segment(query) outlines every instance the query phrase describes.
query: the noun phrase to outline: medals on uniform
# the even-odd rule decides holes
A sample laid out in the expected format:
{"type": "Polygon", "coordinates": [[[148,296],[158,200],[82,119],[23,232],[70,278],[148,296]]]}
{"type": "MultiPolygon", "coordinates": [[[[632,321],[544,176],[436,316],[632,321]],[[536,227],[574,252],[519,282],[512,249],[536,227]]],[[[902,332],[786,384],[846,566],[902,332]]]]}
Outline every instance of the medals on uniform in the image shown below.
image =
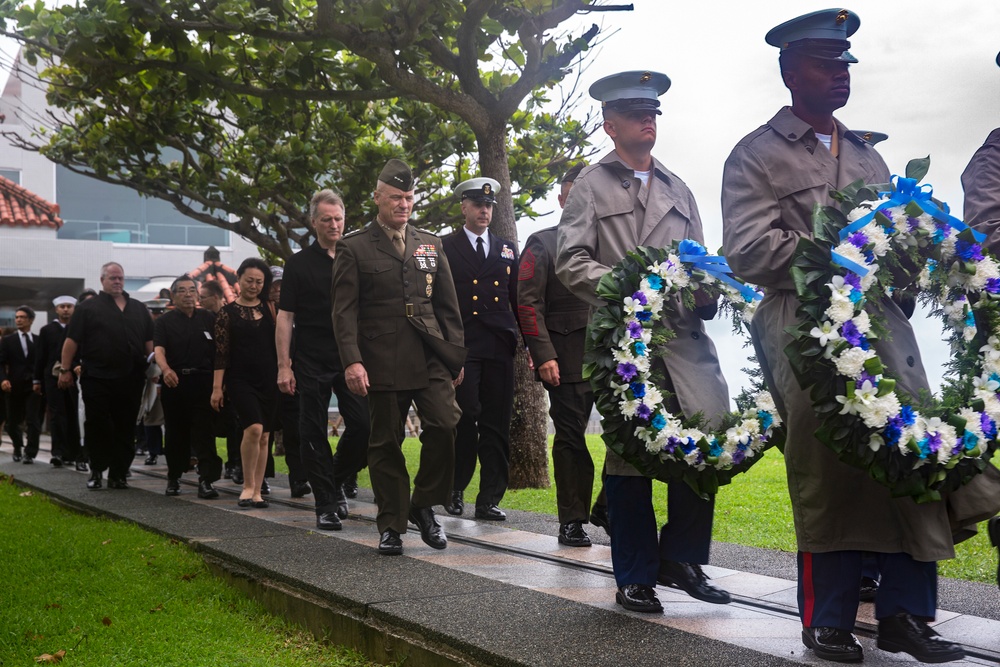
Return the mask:
{"type": "Polygon", "coordinates": [[[432,295],[433,274],[428,272],[425,277],[426,277],[426,295],[429,299],[432,295]]]}
{"type": "MultiPolygon", "coordinates": [[[[424,270],[432,270],[437,268],[437,258],[438,254],[436,248],[433,244],[421,244],[415,251],[413,256],[419,269],[424,270]]],[[[430,285],[431,279],[428,275],[428,296],[430,296],[430,285]]]]}

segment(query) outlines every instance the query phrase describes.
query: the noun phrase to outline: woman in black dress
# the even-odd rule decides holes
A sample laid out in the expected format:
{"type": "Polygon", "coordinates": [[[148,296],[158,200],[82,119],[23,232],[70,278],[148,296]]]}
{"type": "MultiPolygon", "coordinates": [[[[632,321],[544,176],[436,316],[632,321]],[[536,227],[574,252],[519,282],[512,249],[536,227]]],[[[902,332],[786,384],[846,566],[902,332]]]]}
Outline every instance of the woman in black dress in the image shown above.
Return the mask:
{"type": "Polygon", "coordinates": [[[214,381],[211,401],[214,409],[219,410],[225,399],[234,409],[243,432],[241,451],[244,478],[243,489],[238,503],[240,507],[267,507],[269,503],[260,496],[268,452],[268,436],[273,426],[278,399],[277,380],[277,360],[275,344],[275,316],[268,295],[272,276],[268,266],[260,258],[248,258],[240,266],[237,272],[240,291],[237,299],[222,308],[215,322],[216,358],[214,381]]]}

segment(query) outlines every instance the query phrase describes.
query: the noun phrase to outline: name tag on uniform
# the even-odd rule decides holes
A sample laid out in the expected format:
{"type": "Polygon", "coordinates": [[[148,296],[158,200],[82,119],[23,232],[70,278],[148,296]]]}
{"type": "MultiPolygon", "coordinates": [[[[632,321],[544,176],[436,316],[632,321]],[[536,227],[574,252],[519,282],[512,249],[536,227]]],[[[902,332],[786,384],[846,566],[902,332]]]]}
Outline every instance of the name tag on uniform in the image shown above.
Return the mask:
{"type": "Polygon", "coordinates": [[[206,331],[203,331],[204,335],[207,340],[212,340],[212,336],[210,332],[206,331]]]}
{"type": "Polygon", "coordinates": [[[514,253],[513,249],[506,244],[503,244],[501,252],[501,258],[507,260],[514,261],[514,253]]]}
{"type": "Polygon", "coordinates": [[[423,270],[434,269],[437,267],[437,252],[436,247],[432,244],[421,244],[415,251],[413,256],[418,267],[423,270]]]}

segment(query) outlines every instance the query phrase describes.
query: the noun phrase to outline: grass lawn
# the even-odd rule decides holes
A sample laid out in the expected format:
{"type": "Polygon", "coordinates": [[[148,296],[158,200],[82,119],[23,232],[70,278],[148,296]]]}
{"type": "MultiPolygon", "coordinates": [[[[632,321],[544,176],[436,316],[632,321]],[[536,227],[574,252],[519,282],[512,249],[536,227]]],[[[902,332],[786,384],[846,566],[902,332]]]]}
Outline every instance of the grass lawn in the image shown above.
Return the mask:
{"type": "Polygon", "coordinates": [[[236,665],[361,667],[370,664],[355,652],[318,643],[309,635],[294,628],[209,573],[201,558],[184,545],[126,523],[79,515],[53,504],[44,496],[24,491],[0,475],[0,525],[4,526],[0,549],[3,574],[0,578],[0,665],[33,665],[39,657],[66,651],[63,664],[96,667],[236,665]]]}
{"type": "MultiPolygon", "coordinates": [[[[713,538],[718,541],[793,552],[795,548],[794,526],[785,478],[784,459],[777,450],[772,449],[748,473],[738,476],[733,483],[723,488],[717,497],[713,538]]],[[[997,551],[990,544],[984,529],[977,536],[956,546],[957,558],[939,563],[939,574],[943,576],[995,584],[997,551]]],[[[502,508],[556,514],[555,487],[553,481],[548,489],[508,490],[502,504],[502,508]]],[[[666,485],[654,484],[654,504],[660,524],[666,520],[666,485]]],[[[419,442],[416,438],[406,438],[403,446],[412,478],[416,470],[419,442]]],[[[599,435],[588,435],[588,444],[598,471],[603,463],[605,448],[599,435]]],[[[478,483],[478,469],[465,495],[466,503],[474,502],[478,483]]],[[[359,484],[371,488],[366,469],[359,476],[359,484]]],[[[276,457],[277,470],[288,472],[283,457],[276,457]]],[[[601,484],[598,478],[595,482],[595,498],[601,484]]],[[[225,458],[225,448],[223,443],[219,453],[225,458]]],[[[552,466],[550,455],[549,468],[551,481],[552,466]]]]}

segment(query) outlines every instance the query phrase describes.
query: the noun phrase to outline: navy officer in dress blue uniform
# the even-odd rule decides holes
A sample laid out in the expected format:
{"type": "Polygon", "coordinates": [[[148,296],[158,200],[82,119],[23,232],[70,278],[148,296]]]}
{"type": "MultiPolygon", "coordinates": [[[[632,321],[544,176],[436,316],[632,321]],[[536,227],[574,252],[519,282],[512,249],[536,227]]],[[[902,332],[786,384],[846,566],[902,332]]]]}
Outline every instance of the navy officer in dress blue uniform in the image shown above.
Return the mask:
{"type": "Polygon", "coordinates": [[[450,514],[461,515],[464,508],[463,494],[473,475],[478,457],[481,464],[479,489],[475,506],[475,518],[487,520],[503,520],[507,517],[498,506],[507,489],[509,473],[509,435],[514,393],[513,369],[514,357],[519,338],[516,316],[518,254],[514,243],[500,238],[489,230],[499,183],[492,178],[473,178],[460,183],[456,188],[465,222],[463,227],[444,238],[442,244],[450,264],[462,316],[468,353],[463,383],[457,387],[456,398],[462,411],[455,443],[455,472],[452,496],[445,508],[450,514]]]}

